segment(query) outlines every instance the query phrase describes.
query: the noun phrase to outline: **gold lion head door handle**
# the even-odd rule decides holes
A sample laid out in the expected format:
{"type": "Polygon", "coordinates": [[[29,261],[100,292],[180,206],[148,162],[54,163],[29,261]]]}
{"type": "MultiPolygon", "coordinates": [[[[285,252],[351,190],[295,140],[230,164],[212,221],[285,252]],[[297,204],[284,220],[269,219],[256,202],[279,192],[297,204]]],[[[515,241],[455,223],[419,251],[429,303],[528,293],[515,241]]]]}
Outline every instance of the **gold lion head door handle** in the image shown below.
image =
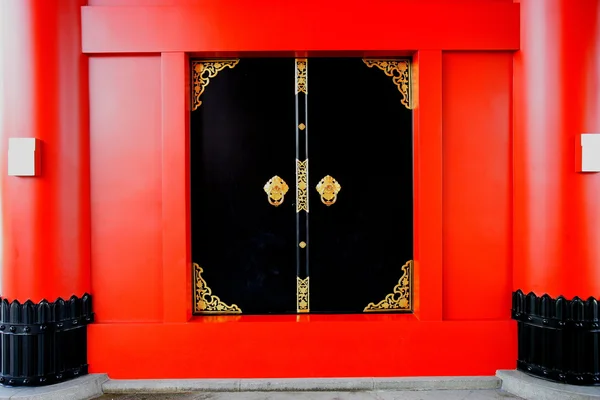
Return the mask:
{"type": "Polygon", "coordinates": [[[290,189],[283,179],[276,175],[269,180],[264,186],[264,190],[268,197],[268,202],[272,205],[276,207],[280,205],[284,201],[284,197],[287,192],[290,189]]]}
{"type": "Polygon", "coordinates": [[[331,176],[327,175],[317,184],[316,189],[321,196],[321,200],[325,205],[329,206],[335,203],[337,199],[337,195],[341,189],[341,185],[331,176]]]}

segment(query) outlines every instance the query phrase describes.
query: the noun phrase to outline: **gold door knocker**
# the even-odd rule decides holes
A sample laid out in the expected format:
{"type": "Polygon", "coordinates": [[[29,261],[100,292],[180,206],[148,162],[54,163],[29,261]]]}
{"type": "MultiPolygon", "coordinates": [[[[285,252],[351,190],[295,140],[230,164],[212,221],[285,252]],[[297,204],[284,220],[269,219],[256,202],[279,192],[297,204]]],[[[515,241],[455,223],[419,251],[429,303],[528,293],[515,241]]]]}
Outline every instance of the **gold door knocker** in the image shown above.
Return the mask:
{"type": "Polygon", "coordinates": [[[276,175],[273,177],[265,184],[264,189],[268,197],[268,200],[270,204],[276,207],[280,205],[284,200],[284,196],[287,192],[290,189],[283,179],[276,175]]]}
{"type": "Polygon", "coordinates": [[[337,199],[337,195],[341,189],[340,184],[331,176],[327,175],[317,184],[316,189],[321,196],[321,200],[325,205],[329,206],[335,203],[337,199]]]}

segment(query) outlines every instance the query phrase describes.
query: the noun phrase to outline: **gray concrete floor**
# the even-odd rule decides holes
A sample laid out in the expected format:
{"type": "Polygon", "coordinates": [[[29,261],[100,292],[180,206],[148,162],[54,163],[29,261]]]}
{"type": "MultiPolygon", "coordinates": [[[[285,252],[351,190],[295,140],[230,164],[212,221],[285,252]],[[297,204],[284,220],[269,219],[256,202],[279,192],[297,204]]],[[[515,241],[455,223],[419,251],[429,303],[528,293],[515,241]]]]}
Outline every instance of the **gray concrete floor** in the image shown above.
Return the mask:
{"type": "Polygon", "coordinates": [[[376,391],[354,392],[216,392],[210,393],[204,392],[169,394],[106,394],[96,399],[100,400],[356,400],[430,400],[434,399],[455,400],[481,400],[520,399],[500,390],[431,390],[429,391],[376,391]]]}

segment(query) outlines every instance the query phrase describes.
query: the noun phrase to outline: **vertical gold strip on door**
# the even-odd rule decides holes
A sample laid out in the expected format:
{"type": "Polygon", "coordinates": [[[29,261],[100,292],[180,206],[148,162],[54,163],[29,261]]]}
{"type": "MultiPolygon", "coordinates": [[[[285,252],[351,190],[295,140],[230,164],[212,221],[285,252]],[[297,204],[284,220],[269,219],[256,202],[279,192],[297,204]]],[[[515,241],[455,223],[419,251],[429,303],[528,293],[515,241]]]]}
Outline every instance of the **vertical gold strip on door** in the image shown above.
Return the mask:
{"type": "Polygon", "coordinates": [[[309,214],[308,161],[308,130],[309,126],[307,113],[308,91],[308,59],[298,57],[295,61],[295,95],[296,121],[295,125],[296,137],[296,236],[297,243],[296,250],[297,284],[297,313],[306,313],[310,311],[310,295],[308,257],[310,249],[310,243],[308,235],[309,214]]]}

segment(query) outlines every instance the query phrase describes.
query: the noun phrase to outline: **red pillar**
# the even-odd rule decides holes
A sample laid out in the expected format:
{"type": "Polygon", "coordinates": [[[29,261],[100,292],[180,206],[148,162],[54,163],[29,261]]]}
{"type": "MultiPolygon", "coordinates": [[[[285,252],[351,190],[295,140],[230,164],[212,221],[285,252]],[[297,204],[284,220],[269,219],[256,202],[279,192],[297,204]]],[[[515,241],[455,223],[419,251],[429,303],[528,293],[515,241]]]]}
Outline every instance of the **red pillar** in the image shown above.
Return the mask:
{"type": "Polygon", "coordinates": [[[66,299],[73,295],[80,297],[90,290],[90,206],[87,71],[87,60],[81,53],[81,7],[86,0],[1,0],[0,5],[0,76],[3,86],[0,96],[0,170],[2,213],[2,299],[39,302],[43,298],[53,302],[59,296],[66,299]],[[21,177],[7,176],[7,143],[9,137],[29,137],[41,140],[41,175],[36,177],[21,177]]]}
{"type": "Polygon", "coordinates": [[[600,2],[596,0],[521,0],[521,50],[515,55],[514,86],[514,287],[512,316],[518,324],[518,343],[517,368],[527,373],[565,383],[581,385],[600,385],[600,303],[600,173],[576,173],[576,148],[581,142],[577,135],[584,133],[600,133],[600,2]]]}
{"type": "Polygon", "coordinates": [[[568,299],[578,296],[584,299],[600,296],[600,173],[576,173],[575,160],[577,135],[583,133],[600,133],[600,1],[594,0],[521,0],[521,51],[515,55],[514,144],[514,288],[527,293],[533,291],[538,297],[546,293],[555,298],[561,294],[568,299]]]}

